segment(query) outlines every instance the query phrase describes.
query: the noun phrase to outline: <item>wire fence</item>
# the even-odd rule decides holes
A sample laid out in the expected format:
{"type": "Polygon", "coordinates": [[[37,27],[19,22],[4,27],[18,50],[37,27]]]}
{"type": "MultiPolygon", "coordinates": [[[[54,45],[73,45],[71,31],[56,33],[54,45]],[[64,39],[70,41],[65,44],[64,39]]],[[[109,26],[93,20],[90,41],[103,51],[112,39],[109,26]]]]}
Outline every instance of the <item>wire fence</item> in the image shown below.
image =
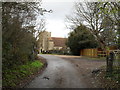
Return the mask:
{"type": "Polygon", "coordinates": [[[120,82],[120,50],[112,50],[110,51],[114,53],[113,66],[113,70],[112,74],[116,80],[120,82]]]}
{"type": "Polygon", "coordinates": [[[111,50],[108,52],[113,52],[114,59],[113,57],[114,60],[113,61],[113,66],[116,67],[120,67],[120,50],[111,50]]]}

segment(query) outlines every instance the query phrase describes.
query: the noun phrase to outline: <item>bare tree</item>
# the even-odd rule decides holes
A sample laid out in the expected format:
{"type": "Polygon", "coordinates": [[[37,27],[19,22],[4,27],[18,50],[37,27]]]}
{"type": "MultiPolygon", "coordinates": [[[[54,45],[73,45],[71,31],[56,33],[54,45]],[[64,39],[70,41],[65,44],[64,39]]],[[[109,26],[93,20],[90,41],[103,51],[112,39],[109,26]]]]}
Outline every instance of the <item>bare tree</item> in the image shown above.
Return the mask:
{"type": "Polygon", "coordinates": [[[72,23],[76,26],[80,25],[80,23],[81,23],[87,26],[88,27],[90,32],[94,35],[96,39],[100,44],[102,49],[105,50],[107,45],[105,37],[101,36],[104,34],[102,34],[106,27],[107,26],[107,28],[110,27],[108,28],[112,30],[114,26],[113,27],[113,22],[107,21],[104,20],[107,18],[108,18],[110,17],[105,15],[105,13],[101,10],[102,9],[100,8],[105,9],[103,8],[106,3],[101,4],[101,2],[88,2],[80,3],[82,2],[77,2],[76,4],[75,2],[75,7],[74,16],[70,17],[67,17],[68,21],[72,23]],[[104,22],[107,22],[107,24],[106,26],[102,24],[104,24],[104,22]]]}
{"type": "Polygon", "coordinates": [[[35,37],[38,41],[40,33],[40,32],[45,30],[45,26],[46,24],[45,19],[40,19],[37,24],[37,26],[35,34],[35,37]]]}

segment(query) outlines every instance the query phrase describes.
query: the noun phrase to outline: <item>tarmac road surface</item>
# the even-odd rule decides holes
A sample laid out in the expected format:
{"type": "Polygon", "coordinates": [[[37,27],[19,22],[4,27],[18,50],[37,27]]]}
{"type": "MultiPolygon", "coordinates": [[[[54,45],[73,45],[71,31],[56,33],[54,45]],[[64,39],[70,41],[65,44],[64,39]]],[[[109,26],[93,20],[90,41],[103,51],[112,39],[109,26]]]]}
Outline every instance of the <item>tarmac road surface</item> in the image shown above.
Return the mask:
{"type": "Polygon", "coordinates": [[[27,85],[26,84],[25,88],[87,88],[87,86],[84,82],[84,81],[81,80],[81,76],[80,75],[73,64],[72,64],[68,61],[57,56],[51,55],[39,55],[42,57],[46,59],[48,63],[48,65],[44,72],[33,80],[27,85]]]}

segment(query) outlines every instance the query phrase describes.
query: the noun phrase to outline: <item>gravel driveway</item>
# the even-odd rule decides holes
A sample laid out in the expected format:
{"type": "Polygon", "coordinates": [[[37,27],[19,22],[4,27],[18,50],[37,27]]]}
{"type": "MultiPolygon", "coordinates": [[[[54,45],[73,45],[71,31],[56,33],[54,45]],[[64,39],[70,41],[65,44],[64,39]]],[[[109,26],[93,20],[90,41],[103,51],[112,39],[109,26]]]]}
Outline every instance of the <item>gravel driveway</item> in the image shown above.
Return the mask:
{"type": "Polygon", "coordinates": [[[60,56],[48,55],[39,55],[42,57],[46,59],[48,63],[48,65],[46,69],[42,74],[43,75],[40,75],[33,80],[28,85],[27,84],[25,88],[86,88],[97,87],[97,84],[94,84],[94,79],[92,79],[91,71],[96,68],[101,67],[99,66],[105,65],[105,62],[93,61],[89,61],[81,58],[81,57],[66,56],[58,55],[60,56]]]}
{"type": "Polygon", "coordinates": [[[95,60],[91,59],[91,60],[84,57],[78,56],[74,56],[60,55],[55,55],[61,58],[65,59],[73,64],[78,72],[80,76],[82,81],[84,81],[85,84],[86,82],[87,87],[92,88],[101,88],[101,83],[96,80],[95,74],[92,73],[93,70],[97,70],[101,68],[101,67],[106,65],[106,61],[105,60],[101,60],[97,59],[95,60]]]}

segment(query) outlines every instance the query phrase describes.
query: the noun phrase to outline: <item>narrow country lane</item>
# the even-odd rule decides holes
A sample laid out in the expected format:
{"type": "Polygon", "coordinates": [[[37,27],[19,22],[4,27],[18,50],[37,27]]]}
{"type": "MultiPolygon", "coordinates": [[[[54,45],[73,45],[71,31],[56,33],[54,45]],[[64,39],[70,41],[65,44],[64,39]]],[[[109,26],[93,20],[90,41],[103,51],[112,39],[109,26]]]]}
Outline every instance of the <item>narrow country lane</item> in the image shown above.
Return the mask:
{"type": "Polygon", "coordinates": [[[42,57],[46,59],[47,59],[48,65],[44,72],[40,75],[37,77],[27,85],[26,84],[25,88],[87,88],[87,87],[83,81],[82,82],[81,78],[74,65],[69,62],[68,61],[57,56],[49,55],[39,55],[42,57]]]}

